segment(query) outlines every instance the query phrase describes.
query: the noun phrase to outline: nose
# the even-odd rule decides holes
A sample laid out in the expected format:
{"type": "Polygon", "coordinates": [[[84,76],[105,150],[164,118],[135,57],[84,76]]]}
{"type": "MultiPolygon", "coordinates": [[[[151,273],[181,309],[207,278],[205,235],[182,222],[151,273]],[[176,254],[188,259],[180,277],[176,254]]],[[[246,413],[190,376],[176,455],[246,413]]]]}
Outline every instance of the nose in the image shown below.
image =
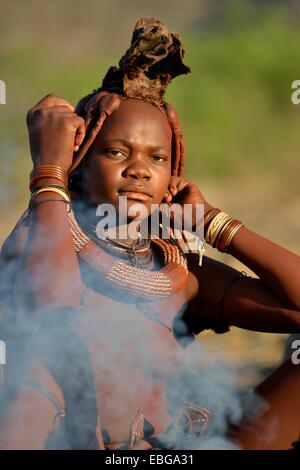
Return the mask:
{"type": "Polygon", "coordinates": [[[123,176],[129,178],[146,180],[150,180],[151,176],[151,172],[146,160],[145,157],[139,156],[132,156],[129,161],[127,167],[125,168],[123,176]]]}

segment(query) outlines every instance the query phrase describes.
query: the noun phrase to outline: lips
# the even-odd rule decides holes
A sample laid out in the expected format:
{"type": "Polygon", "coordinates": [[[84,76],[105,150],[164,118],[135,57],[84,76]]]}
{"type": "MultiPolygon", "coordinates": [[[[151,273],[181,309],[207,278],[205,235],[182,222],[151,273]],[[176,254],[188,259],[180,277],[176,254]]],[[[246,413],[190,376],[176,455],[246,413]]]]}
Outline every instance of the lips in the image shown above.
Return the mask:
{"type": "Polygon", "coordinates": [[[125,196],[129,199],[137,200],[142,201],[149,201],[152,197],[151,193],[144,187],[142,186],[126,186],[128,187],[123,188],[118,191],[119,194],[125,196]]]}

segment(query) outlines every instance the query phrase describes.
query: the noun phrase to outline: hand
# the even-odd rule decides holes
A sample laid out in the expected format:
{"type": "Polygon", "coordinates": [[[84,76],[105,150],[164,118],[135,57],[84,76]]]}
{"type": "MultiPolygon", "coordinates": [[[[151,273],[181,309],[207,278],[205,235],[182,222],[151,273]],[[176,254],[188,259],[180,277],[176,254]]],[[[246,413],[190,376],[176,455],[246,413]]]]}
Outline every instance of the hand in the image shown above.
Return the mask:
{"type": "Polygon", "coordinates": [[[190,181],[181,180],[177,186],[172,186],[165,196],[165,202],[170,203],[178,203],[183,206],[185,204],[199,204],[203,203],[205,206],[205,214],[209,209],[214,208],[206,200],[201,192],[197,186],[197,185],[190,181]]]}
{"type": "Polygon", "coordinates": [[[34,166],[41,164],[54,164],[58,165],[67,171],[71,166],[73,158],[73,154],[79,147],[83,141],[85,134],[85,124],[84,119],[76,115],[74,107],[64,99],[51,94],[49,94],[37,103],[27,114],[26,122],[28,127],[31,155],[34,166]]]}
{"type": "MultiPolygon", "coordinates": [[[[196,204],[204,204],[204,215],[210,210],[215,208],[208,203],[199,189],[196,184],[190,181],[181,180],[177,186],[173,185],[165,195],[165,202],[169,204],[174,203],[180,204],[183,208],[185,204],[190,204],[196,206],[196,204]]],[[[193,210],[193,216],[192,225],[194,226],[196,222],[196,211],[193,210]]]]}

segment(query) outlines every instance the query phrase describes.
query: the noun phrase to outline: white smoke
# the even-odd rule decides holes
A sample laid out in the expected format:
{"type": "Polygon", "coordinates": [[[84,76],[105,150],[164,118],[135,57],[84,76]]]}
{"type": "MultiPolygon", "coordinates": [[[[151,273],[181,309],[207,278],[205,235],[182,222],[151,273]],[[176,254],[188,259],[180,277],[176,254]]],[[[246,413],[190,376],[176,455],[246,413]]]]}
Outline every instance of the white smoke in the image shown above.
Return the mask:
{"type": "MultiPolygon", "coordinates": [[[[235,449],[239,448],[227,436],[230,425],[239,423],[247,409],[258,409],[263,405],[251,392],[246,398],[236,386],[238,370],[223,361],[221,357],[211,355],[198,340],[183,348],[169,331],[146,316],[124,298],[114,298],[85,266],[81,266],[83,282],[92,287],[85,298],[82,309],[61,311],[56,310],[25,311],[21,303],[17,309],[9,296],[11,285],[4,286],[12,277],[2,272],[1,283],[2,300],[5,293],[12,315],[11,322],[3,322],[0,338],[7,343],[7,377],[0,412],[0,419],[16,389],[26,381],[26,363],[35,355],[44,363],[65,394],[66,406],[66,428],[77,440],[77,448],[94,448],[93,432],[96,426],[97,408],[100,418],[111,414],[114,422],[129,417],[134,418],[138,408],[156,407],[153,402],[154,390],[166,386],[167,396],[158,395],[166,409],[164,413],[172,415],[174,420],[185,403],[194,403],[210,410],[213,416],[204,436],[200,437],[185,434],[176,426],[169,425],[169,431],[160,435],[160,440],[166,448],[183,449],[235,449]],[[101,298],[94,293],[99,290],[101,298]],[[94,389],[93,377],[97,385],[94,389]]],[[[67,449],[72,447],[67,435],[62,432],[52,446],[67,449]]],[[[48,281],[41,262],[40,273],[41,286],[48,281]]],[[[42,242],[45,249],[51,249],[50,237],[42,242]]],[[[21,276],[22,287],[25,291],[27,279],[21,276]]],[[[9,274],[19,267],[13,264],[9,266],[9,274]]],[[[157,402],[157,415],[161,414],[159,402],[157,402]]],[[[151,423],[151,419],[145,414],[145,419],[151,423]]],[[[67,281],[63,288],[68,289],[67,281]]]]}

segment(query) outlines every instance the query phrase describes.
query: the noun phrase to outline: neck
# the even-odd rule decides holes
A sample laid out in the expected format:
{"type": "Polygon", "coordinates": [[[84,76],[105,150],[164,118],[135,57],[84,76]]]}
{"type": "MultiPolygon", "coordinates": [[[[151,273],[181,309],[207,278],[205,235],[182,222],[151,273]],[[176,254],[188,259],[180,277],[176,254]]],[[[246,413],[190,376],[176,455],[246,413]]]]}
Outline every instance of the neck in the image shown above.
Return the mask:
{"type": "Polygon", "coordinates": [[[139,222],[135,227],[133,225],[129,226],[129,222],[121,225],[121,224],[108,228],[104,226],[103,232],[101,229],[100,221],[106,219],[106,217],[102,217],[96,216],[96,207],[84,204],[84,206],[80,200],[78,204],[77,202],[73,207],[76,217],[80,225],[87,228],[88,230],[92,230],[98,238],[108,238],[111,240],[118,241],[129,246],[133,246],[139,243],[142,238],[148,238],[148,236],[142,236],[139,230],[140,226],[139,222]]]}
{"type": "Polygon", "coordinates": [[[138,244],[141,240],[142,236],[138,230],[138,226],[136,230],[129,230],[129,225],[127,224],[123,224],[125,225],[119,225],[108,229],[104,235],[105,236],[111,240],[112,240],[131,246],[138,244]]]}

